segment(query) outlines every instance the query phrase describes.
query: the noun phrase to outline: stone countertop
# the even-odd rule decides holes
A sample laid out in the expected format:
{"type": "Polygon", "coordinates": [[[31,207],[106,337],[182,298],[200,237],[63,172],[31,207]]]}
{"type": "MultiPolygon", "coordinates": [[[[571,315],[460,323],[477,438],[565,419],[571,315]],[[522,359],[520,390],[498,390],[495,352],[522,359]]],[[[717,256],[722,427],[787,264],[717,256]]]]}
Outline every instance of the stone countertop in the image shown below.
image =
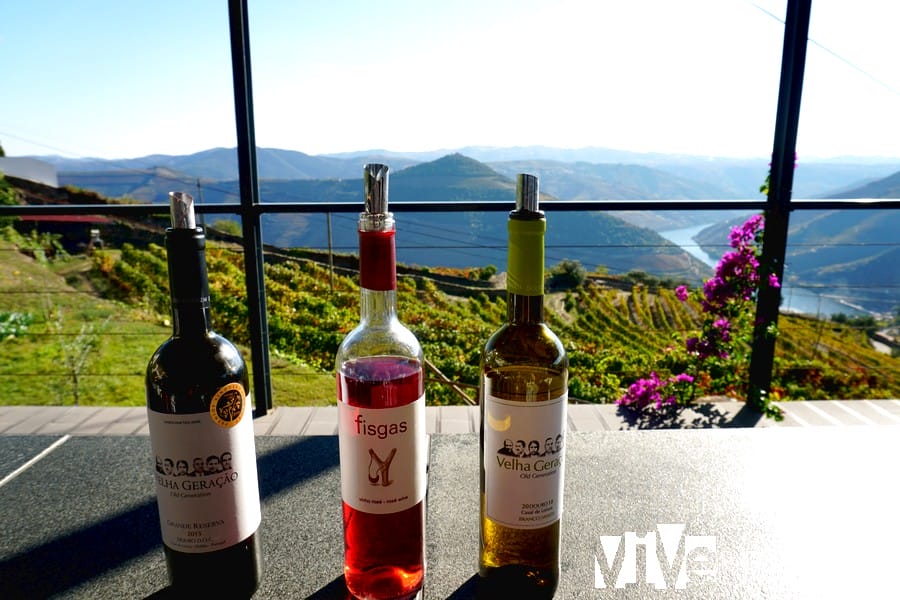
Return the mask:
{"type": "MultiPolygon", "coordinates": [[[[846,427],[577,432],[568,434],[562,546],[562,573],[558,598],[771,598],[886,597],[893,588],[900,520],[895,460],[900,448],[900,428],[889,426],[846,427]]],[[[149,464],[149,439],[142,436],[6,436],[0,436],[0,597],[128,598],[167,597],[166,576],[149,464]]],[[[264,578],[256,598],[344,598],[337,436],[270,436],[257,439],[263,518],[264,578]]],[[[426,598],[474,598],[476,587],[478,518],[478,435],[431,435],[428,499],[426,598]]]]}

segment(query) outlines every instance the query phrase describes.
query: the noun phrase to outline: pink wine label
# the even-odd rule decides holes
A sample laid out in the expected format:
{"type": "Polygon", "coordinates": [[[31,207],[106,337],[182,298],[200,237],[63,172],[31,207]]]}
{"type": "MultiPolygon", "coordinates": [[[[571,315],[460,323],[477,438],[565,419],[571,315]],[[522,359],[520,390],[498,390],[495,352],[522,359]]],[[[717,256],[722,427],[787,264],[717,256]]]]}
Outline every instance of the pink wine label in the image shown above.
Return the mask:
{"type": "Polygon", "coordinates": [[[155,460],[155,479],[163,543],[175,550],[188,553],[209,552],[229,547],[247,538],[260,526],[261,518],[253,424],[248,409],[250,397],[245,397],[241,384],[231,384],[218,390],[207,413],[177,414],[162,413],[147,409],[152,450],[155,460]]]}
{"type": "Polygon", "coordinates": [[[375,409],[355,407],[343,402],[338,402],[339,418],[339,441],[342,499],[354,509],[372,514],[388,514],[403,511],[416,505],[424,499],[426,487],[427,443],[425,421],[425,399],[424,395],[412,403],[398,407],[375,409]]]}
{"type": "Polygon", "coordinates": [[[509,401],[486,395],[485,408],[483,463],[485,481],[485,509],[487,517],[507,527],[523,529],[534,529],[549,525],[562,516],[563,500],[567,394],[547,402],[525,402],[509,401]]]}

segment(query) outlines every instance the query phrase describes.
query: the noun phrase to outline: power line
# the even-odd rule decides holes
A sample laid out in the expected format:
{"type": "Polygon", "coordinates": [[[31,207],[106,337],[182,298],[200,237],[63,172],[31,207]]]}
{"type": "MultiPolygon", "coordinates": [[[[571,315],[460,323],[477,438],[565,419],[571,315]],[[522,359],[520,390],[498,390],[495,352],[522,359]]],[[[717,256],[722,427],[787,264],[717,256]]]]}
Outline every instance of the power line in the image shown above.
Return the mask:
{"type": "MultiPolygon", "coordinates": [[[[888,83],[872,74],[857,64],[812,38],[807,35],[807,41],[844,63],[848,66],[862,74],[895,95],[900,96],[900,92],[888,83]]],[[[744,1],[785,26],[784,20],[751,0],[744,0],[744,1]]]]}

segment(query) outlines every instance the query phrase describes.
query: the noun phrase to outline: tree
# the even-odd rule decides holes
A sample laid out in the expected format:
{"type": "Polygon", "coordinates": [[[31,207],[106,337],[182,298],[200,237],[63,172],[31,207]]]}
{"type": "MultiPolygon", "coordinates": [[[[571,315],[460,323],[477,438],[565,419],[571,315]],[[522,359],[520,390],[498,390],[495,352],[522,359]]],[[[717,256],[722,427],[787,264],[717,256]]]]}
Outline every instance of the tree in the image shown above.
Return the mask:
{"type": "Polygon", "coordinates": [[[479,269],[477,276],[479,280],[486,281],[490,280],[497,272],[497,266],[491,264],[479,269]]]}
{"type": "Polygon", "coordinates": [[[70,390],[75,406],[80,404],[80,386],[82,377],[99,342],[99,333],[106,329],[111,317],[107,317],[98,327],[93,323],[82,323],[79,332],[73,335],[64,331],[64,324],[65,318],[62,310],[52,305],[48,299],[45,303],[45,319],[49,330],[60,338],[59,347],[67,383],[61,382],[57,387],[60,403],[64,403],[66,392],[70,390]]]}
{"type": "Polygon", "coordinates": [[[550,269],[547,285],[551,289],[569,289],[581,286],[585,281],[587,277],[587,271],[578,260],[565,259],[550,269]]]}
{"type": "Polygon", "coordinates": [[[236,221],[228,219],[218,219],[210,227],[223,233],[237,237],[242,237],[242,232],[241,225],[236,221]]]}
{"type": "MultiPolygon", "coordinates": [[[[15,190],[0,172],[0,205],[14,205],[18,204],[18,198],[15,190]]],[[[16,221],[16,217],[2,217],[0,220],[0,228],[10,225],[16,221]]],[[[0,147],[0,156],[3,156],[2,151],[2,147],[0,147]]]]}

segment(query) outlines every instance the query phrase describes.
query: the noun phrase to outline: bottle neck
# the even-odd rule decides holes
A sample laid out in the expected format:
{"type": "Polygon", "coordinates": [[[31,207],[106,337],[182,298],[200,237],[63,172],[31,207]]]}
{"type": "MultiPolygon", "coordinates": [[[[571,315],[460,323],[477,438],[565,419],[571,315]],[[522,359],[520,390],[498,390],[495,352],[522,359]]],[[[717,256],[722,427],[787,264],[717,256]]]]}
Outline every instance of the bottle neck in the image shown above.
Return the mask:
{"type": "Polygon", "coordinates": [[[361,287],[360,298],[360,319],[362,323],[373,326],[384,325],[396,320],[397,319],[396,296],[396,290],[372,290],[361,287]]]}
{"type": "Polygon", "coordinates": [[[209,286],[205,256],[205,237],[202,228],[193,229],[168,229],[166,233],[166,244],[173,322],[173,336],[178,337],[205,335],[211,331],[209,286]]]}
{"type": "Polygon", "coordinates": [[[507,298],[507,319],[509,323],[517,324],[536,323],[544,323],[544,309],[543,296],[525,296],[517,294],[508,293],[507,298]]]}
{"type": "Polygon", "coordinates": [[[393,220],[385,221],[380,220],[367,222],[361,218],[359,231],[361,300],[360,305],[361,320],[370,324],[385,323],[396,318],[396,263],[395,232],[393,220]]]}
{"type": "Polygon", "coordinates": [[[509,243],[508,254],[507,293],[507,315],[509,323],[541,323],[544,319],[543,299],[544,287],[544,235],[546,228],[546,221],[541,213],[513,211],[508,222],[509,243]]]}

